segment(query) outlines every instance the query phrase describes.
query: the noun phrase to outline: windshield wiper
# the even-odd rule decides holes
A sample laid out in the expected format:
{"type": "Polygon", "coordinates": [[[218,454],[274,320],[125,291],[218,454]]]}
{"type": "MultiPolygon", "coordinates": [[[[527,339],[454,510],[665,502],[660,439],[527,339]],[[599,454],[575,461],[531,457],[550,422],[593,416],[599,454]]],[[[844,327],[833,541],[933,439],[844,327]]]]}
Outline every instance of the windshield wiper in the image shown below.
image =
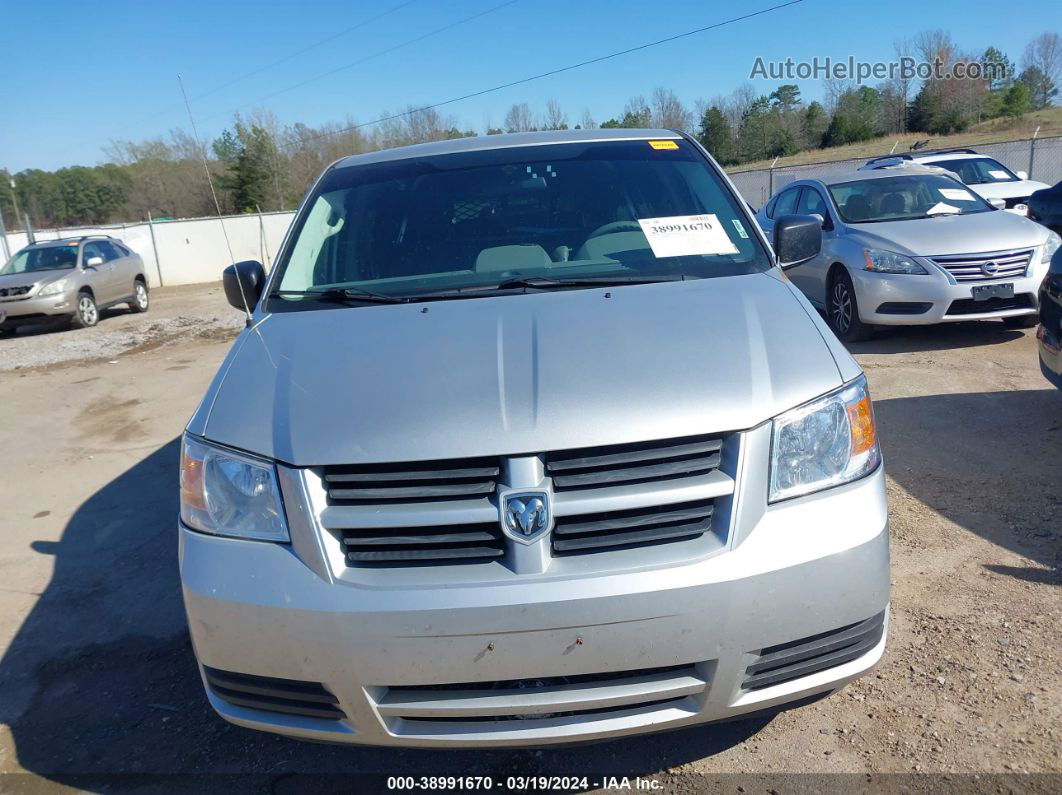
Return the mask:
{"type": "Polygon", "coordinates": [[[635,276],[609,276],[553,279],[548,277],[525,277],[506,279],[488,289],[500,290],[521,288],[544,289],[571,287],[615,286],[633,284],[645,284],[669,281],[676,281],[685,280],[686,276],[682,274],[676,276],[643,277],[635,276]]]}
{"type": "Polygon", "coordinates": [[[406,298],[382,294],[354,288],[331,288],[324,290],[274,290],[269,297],[276,297],[295,296],[311,298],[323,301],[338,303],[407,303],[406,298]]]}

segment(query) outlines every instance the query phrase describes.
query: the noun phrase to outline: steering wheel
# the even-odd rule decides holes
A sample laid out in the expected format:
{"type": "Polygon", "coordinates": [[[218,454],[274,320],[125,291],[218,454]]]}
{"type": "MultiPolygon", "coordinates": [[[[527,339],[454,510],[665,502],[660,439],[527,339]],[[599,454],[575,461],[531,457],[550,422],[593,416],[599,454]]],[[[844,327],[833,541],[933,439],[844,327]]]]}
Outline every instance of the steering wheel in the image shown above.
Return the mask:
{"type": "Polygon", "coordinates": [[[587,236],[586,240],[588,240],[605,235],[622,232],[641,231],[641,225],[636,221],[622,220],[605,224],[595,229],[587,236]]]}

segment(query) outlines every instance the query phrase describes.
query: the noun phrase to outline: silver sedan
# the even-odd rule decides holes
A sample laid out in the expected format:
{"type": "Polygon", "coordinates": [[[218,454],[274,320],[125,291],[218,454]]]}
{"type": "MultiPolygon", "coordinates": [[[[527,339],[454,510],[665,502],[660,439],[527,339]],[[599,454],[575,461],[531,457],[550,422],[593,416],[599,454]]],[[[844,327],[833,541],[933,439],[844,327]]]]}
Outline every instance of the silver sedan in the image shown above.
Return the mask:
{"type": "Polygon", "coordinates": [[[823,244],[819,256],[786,272],[792,281],[815,306],[825,311],[831,326],[840,339],[851,342],[869,338],[876,326],[925,324],[999,318],[1009,327],[1024,328],[1035,326],[1038,307],[1037,289],[1060,242],[1059,235],[1015,214],[1000,211],[941,169],[906,165],[874,171],[862,171],[797,181],[784,186],[757,214],[757,220],[769,239],[775,220],[790,214],[816,214],[823,219],[823,244]]]}

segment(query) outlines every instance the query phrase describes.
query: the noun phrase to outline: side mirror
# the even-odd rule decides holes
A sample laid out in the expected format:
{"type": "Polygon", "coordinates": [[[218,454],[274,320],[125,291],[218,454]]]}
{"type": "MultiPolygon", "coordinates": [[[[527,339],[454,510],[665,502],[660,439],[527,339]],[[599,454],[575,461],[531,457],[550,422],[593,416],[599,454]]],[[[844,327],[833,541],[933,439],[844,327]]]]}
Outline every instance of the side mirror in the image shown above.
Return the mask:
{"type": "Polygon", "coordinates": [[[1018,179],[1023,181],[1028,180],[1028,172],[1021,170],[1016,172],[1015,172],[1018,179]]]}
{"type": "Polygon", "coordinates": [[[260,262],[253,260],[247,260],[236,263],[225,268],[223,272],[223,286],[227,301],[233,307],[242,311],[253,308],[257,305],[266,280],[264,268],[260,262]]]}
{"type": "Polygon", "coordinates": [[[103,258],[99,256],[92,256],[87,259],[84,263],[84,267],[89,268],[96,268],[104,264],[103,258]]]}
{"type": "Polygon", "coordinates": [[[818,255],[821,250],[823,220],[817,215],[785,215],[775,220],[773,232],[773,246],[779,266],[784,269],[802,264],[818,255]]]}
{"type": "Polygon", "coordinates": [[[994,198],[988,198],[987,200],[990,205],[996,209],[1005,209],[1006,203],[1004,199],[998,198],[992,197],[994,198]]]}

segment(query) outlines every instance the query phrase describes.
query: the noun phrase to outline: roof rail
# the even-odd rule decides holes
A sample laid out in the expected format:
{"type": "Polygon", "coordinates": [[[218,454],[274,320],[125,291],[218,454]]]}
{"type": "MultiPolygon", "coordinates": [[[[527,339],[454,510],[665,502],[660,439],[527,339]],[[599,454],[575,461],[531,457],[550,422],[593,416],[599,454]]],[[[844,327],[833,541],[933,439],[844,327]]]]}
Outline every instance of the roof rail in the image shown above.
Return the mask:
{"type": "Polygon", "coordinates": [[[970,148],[946,148],[948,149],[920,150],[890,154],[869,159],[865,164],[866,165],[880,161],[891,160],[912,160],[917,157],[942,155],[947,154],[981,154],[975,150],[970,148]]]}

